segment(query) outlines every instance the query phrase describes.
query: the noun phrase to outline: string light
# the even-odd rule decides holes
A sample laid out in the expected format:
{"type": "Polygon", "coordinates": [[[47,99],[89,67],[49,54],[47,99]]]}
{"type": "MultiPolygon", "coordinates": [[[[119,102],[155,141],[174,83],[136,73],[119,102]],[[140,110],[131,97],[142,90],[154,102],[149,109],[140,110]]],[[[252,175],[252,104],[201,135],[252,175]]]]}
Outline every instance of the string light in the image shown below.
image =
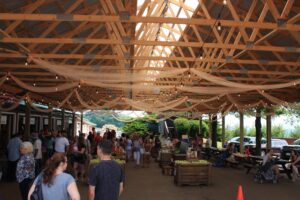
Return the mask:
{"type": "Polygon", "coordinates": [[[56,80],[59,78],[57,74],[55,77],[56,80]]]}
{"type": "Polygon", "coordinates": [[[100,93],[98,92],[100,91],[96,90],[96,94],[100,93]]]}
{"type": "Polygon", "coordinates": [[[227,0],[223,0],[223,5],[227,5],[227,0]]]}
{"type": "Polygon", "coordinates": [[[191,78],[191,74],[189,70],[188,73],[188,78],[191,78]]]}
{"type": "Polygon", "coordinates": [[[221,31],[222,27],[221,26],[221,22],[219,21],[217,25],[217,30],[220,31],[221,31]]]}
{"type": "Polygon", "coordinates": [[[35,81],[33,84],[34,88],[36,85],[35,81]]]}
{"type": "Polygon", "coordinates": [[[184,85],[182,81],[180,85],[182,88],[184,85]]]}
{"type": "Polygon", "coordinates": [[[78,87],[79,88],[81,88],[81,84],[79,82],[78,87]]]}
{"type": "Polygon", "coordinates": [[[56,86],[55,90],[58,91],[58,88],[56,86]]]}
{"type": "Polygon", "coordinates": [[[26,60],[25,62],[25,66],[28,66],[28,62],[26,60]]]}

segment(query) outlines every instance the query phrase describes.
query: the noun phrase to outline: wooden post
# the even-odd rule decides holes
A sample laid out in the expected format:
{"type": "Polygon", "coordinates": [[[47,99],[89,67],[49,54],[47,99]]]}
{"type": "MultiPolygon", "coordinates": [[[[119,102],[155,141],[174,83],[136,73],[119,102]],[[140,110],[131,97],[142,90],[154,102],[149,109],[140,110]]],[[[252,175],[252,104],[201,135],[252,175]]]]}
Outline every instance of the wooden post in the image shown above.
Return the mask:
{"type": "Polygon", "coordinates": [[[1,130],[2,124],[1,123],[2,113],[0,109],[0,139],[2,134],[2,128],[1,130]]]}
{"type": "Polygon", "coordinates": [[[64,131],[65,129],[65,111],[63,108],[61,111],[61,131],[64,131]]]}
{"type": "MultiPolygon", "coordinates": [[[[271,114],[269,113],[267,113],[266,118],[266,128],[267,144],[267,149],[271,149],[272,148],[272,144],[271,140],[272,136],[272,132],[271,128],[272,130],[271,121],[271,114]]],[[[270,112],[269,108],[267,111],[268,112],[270,112]]]]}
{"type": "Polygon", "coordinates": [[[203,127],[202,114],[199,118],[199,134],[202,138],[203,137],[203,133],[202,132],[203,127]]]}
{"type": "Polygon", "coordinates": [[[25,127],[24,140],[29,140],[30,138],[30,120],[31,114],[30,105],[26,100],[25,113],[25,127]]]}
{"type": "Polygon", "coordinates": [[[211,122],[212,126],[212,139],[211,137],[212,141],[212,145],[213,147],[217,147],[217,126],[218,122],[217,120],[217,116],[215,113],[212,117],[212,124],[211,122]]]}
{"type": "Polygon", "coordinates": [[[72,123],[73,131],[72,129],[73,134],[72,134],[74,138],[76,135],[76,122],[75,118],[76,120],[75,116],[75,112],[73,112],[72,119],[72,123]]]}
{"type": "MultiPolygon", "coordinates": [[[[49,112],[48,117],[48,131],[52,132],[53,128],[52,127],[52,112],[49,112]]],[[[50,106],[49,109],[51,108],[50,106]]]]}
{"type": "Polygon", "coordinates": [[[82,134],[83,128],[83,112],[81,112],[81,120],[80,131],[82,134]]]}
{"type": "Polygon", "coordinates": [[[255,151],[256,155],[261,155],[261,140],[262,136],[261,127],[262,127],[261,122],[261,110],[259,107],[256,111],[256,118],[255,122],[256,132],[256,149],[255,151]]]}
{"type": "Polygon", "coordinates": [[[244,151],[244,116],[242,112],[239,112],[240,120],[240,153],[242,153],[243,155],[244,151]]]}
{"type": "Polygon", "coordinates": [[[208,127],[209,129],[208,134],[208,138],[212,139],[212,117],[210,113],[209,116],[209,123],[208,127]]]}
{"type": "Polygon", "coordinates": [[[225,117],[226,116],[222,115],[222,148],[224,146],[225,142],[225,117]]]}

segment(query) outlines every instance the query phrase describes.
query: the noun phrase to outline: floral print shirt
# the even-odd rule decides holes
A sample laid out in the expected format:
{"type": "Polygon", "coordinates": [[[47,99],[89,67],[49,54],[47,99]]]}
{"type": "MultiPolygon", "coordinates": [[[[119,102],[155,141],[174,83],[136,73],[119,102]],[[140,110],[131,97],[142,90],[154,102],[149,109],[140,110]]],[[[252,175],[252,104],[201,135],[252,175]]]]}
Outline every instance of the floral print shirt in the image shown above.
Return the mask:
{"type": "Polygon", "coordinates": [[[28,154],[23,155],[20,159],[17,164],[17,168],[16,173],[17,182],[20,183],[25,179],[27,178],[34,179],[35,175],[35,162],[34,157],[32,153],[28,153],[28,154]]]}

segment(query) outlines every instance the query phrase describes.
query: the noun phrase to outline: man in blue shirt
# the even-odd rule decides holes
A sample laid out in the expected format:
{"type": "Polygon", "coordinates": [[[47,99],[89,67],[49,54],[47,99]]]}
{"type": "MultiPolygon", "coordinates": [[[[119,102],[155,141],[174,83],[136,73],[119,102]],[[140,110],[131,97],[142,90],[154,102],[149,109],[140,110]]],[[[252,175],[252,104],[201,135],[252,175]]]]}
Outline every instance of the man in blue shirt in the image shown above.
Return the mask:
{"type": "Polygon", "coordinates": [[[15,181],[16,177],[16,168],[18,161],[20,157],[20,151],[19,153],[20,146],[22,142],[19,136],[19,134],[14,134],[9,141],[8,146],[7,144],[8,160],[8,168],[7,177],[8,181],[15,181]]]}
{"type": "Polygon", "coordinates": [[[104,140],[98,143],[97,152],[98,156],[101,161],[90,170],[88,179],[89,189],[89,200],[118,200],[119,196],[123,192],[123,188],[124,174],[121,167],[115,161],[111,160],[112,144],[109,140],[104,140]]]}

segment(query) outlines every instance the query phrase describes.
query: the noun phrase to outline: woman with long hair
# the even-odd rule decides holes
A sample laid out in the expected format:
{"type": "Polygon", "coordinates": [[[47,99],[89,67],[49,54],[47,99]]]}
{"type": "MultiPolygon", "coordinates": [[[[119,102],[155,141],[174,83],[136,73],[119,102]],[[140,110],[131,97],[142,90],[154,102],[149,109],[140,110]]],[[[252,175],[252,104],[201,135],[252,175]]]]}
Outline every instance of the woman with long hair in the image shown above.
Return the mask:
{"type": "Polygon", "coordinates": [[[28,194],[28,199],[29,199],[35,188],[39,178],[43,179],[42,180],[42,191],[44,200],[69,200],[67,199],[76,200],[80,200],[80,197],[75,180],[72,176],[64,172],[67,167],[67,158],[64,153],[55,153],[47,162],[46,168],[43,171],[35,180],[28,194]]]}
{"type": "Polygon", "coordinates": [[[299,174],[300,168],[300,158],[299,154],[296,150],[292,150],[291,152],[290,161],[291,162],[289,167],[291,169],[293,176],[292,178],[293,182],[300,176],[299,174]]]}

